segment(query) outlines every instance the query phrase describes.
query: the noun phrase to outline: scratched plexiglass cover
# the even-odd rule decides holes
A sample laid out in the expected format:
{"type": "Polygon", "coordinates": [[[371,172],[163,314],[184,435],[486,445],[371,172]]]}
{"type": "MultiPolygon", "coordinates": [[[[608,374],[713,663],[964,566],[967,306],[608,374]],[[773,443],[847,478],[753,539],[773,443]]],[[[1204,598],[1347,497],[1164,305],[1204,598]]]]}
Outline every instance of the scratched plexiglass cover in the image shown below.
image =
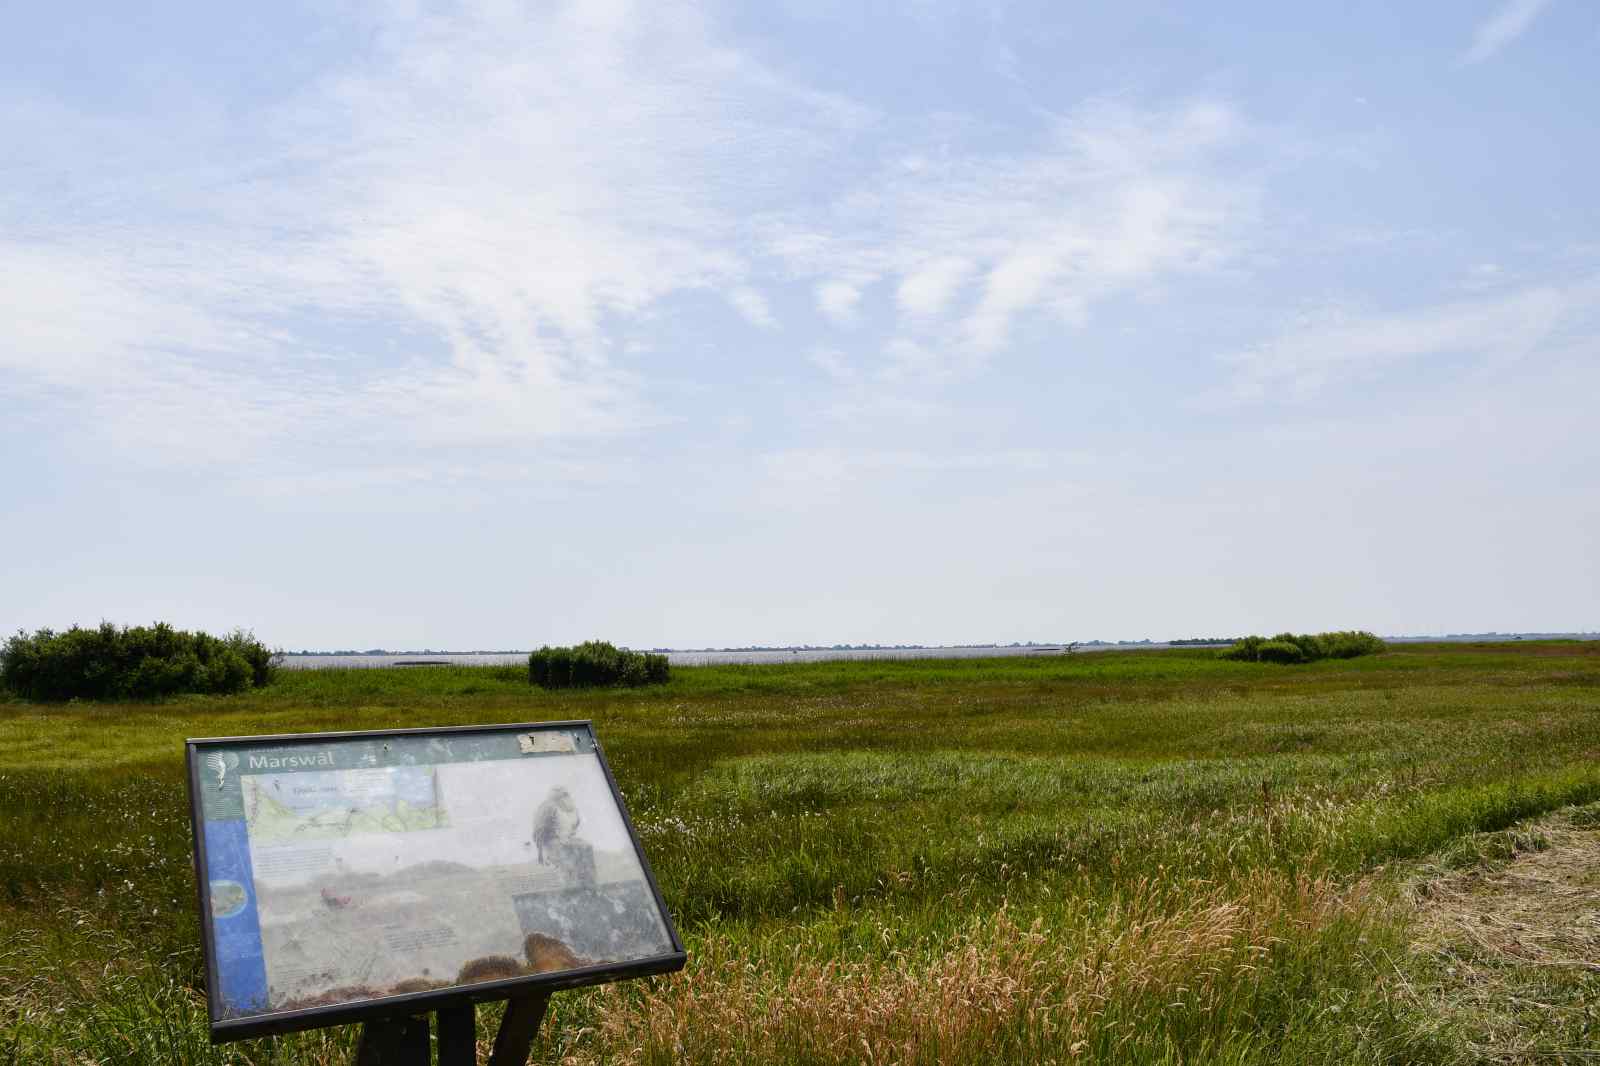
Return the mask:
{"type": "Polygon", "coordinates": [[[245,1018],[667,955],[677,950],[587,728],[519,729],[492,732],[456,732],[267,743],[196,741],[198,807],[203,843],[202,897],[210,909],[213,1019],[245,1018]]]}

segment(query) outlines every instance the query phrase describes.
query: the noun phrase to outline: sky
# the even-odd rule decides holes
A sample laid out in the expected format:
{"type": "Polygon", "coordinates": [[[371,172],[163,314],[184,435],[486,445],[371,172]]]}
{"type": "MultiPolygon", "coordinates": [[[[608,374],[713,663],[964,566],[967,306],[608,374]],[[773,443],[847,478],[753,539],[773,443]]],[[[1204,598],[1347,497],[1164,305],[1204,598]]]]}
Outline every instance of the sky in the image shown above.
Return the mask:
{"type": "Polygon", "coordinates": [[[86,4],[0,7],[0,624],[8,632],[109,621],[251,631],[282,648],[520,648],[598,638],[638,647],[1137,639],[1355,627],[1388,634],[1600,629],[1600,81],[1600,8],[1574,0],[1462,0],[1415,4],[786,2],[402,2],[86,4]]]}

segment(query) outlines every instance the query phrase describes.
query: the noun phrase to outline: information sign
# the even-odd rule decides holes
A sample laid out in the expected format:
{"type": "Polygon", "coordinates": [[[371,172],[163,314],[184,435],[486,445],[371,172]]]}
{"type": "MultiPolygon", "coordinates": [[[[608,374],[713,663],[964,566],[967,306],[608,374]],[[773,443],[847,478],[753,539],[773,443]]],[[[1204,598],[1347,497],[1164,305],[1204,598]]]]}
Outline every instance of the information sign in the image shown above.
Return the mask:
{"type": "Polygon", "coordinates": [[[212,1038],[217,1042],[592,984],[682,968],[683,950],[590,722],[199,739],[186,742],[212,1038]]]}

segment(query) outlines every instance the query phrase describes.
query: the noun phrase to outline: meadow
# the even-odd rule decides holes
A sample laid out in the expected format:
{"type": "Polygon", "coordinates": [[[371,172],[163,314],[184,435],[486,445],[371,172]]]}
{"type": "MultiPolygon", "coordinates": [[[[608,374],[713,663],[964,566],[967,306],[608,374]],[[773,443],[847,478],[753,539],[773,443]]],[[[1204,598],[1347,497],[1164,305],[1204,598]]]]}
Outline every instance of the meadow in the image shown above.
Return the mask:
{"type": "MultiPolygon", "coordinates": [[[[1600,825],[1600,643],[1532,643],[1397,646],[1378,656],[1295,666],[1226,662],[1201,649],[1009,658],[675,668],[670,683],[650,689],[552,692],[529,687],[523,668],[492,667],[284,672],[272,687],[241,694],[122,704],[0,702],[0,1064],[347,1063],[355,1034],[341,1029],[212,1048],[207,1042],[182,763],[184,737],[592,718],[691,955],[683,974],[556,996],[534,1061],[556,1063],[1314,1063],[1595,1062],[1600,1052],[1600,942],[1592,901],[1600,825]],[[1444,919],[1482,904],[1487,925],[1514,903],[1487,903],[1489,891],[1519,893],[1516,863],[1563,855],[1565,938],[1545,954],[1507,950],[1444,919]]],[[[1526,899],[1523,944],[1540,908],[1526,899]]]]}

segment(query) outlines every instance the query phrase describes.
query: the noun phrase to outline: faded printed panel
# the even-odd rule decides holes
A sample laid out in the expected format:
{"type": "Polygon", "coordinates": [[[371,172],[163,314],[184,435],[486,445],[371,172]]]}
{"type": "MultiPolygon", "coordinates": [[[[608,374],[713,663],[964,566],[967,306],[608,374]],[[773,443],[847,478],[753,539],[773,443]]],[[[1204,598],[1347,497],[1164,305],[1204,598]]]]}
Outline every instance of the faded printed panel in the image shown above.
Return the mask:
{"type": "MultiPolygon", "coordinates": [[[[325,1006],[525,975],[660,957],[675,949],[598,757],[586,735],[552,731],[506,735],[506,746],[432,763],[421,761],[416,745],[394,747],[397,765],[376,765],[366,748],[358,760],[334,746],[331,760],[278,759],[271,772],[238,771],[266,981],[266,1003],[232,1011],[244,1015],[325,1006]]],[[[224,903],[244,891],[238,886],[216,885],[212,894],[224,903]]]]}

